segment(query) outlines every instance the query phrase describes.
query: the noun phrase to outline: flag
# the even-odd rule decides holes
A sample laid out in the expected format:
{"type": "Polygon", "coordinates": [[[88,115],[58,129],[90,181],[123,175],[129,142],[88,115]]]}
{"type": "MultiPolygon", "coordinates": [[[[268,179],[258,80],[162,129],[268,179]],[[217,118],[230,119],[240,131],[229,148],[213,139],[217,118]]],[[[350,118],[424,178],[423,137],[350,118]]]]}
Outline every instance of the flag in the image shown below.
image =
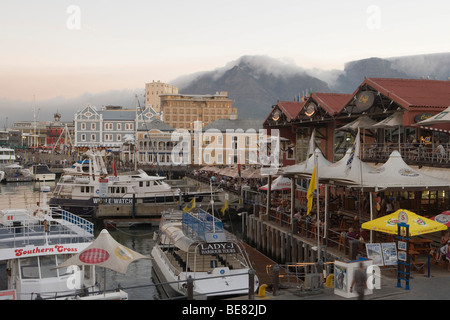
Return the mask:
{"type": "Polygon", "coordinates": [[[305,165],[305,169],[307,168],[308,160],[310,156],[314,155],[315,143],[315,129],[313,129],[309,143],[309,145],[307,153],[305,165]]]}
{"type": "Polygon", "coordinates": [[[116,165],[115,158],[113,158],[113,164],[112,165],[114,173],[114,176],[117,177],[117,170],[116,165]]]}
{"type": "Polygon", "coordinates": [[[188,203],[188,205],[187,205],[183,208],[183,212],[188,213],[186,212],[190,212],[190,211],[195,208],[195,196],[190,202],[190,208],[188,203]]]}
{"type": "Polygon", "coordinates": [[[350,156],[346,164],[345,173],[346,174],[348,174],[350,172],[355,155],[357,156],[359,155],[360,145],[360,130],[358,127],[358,132],[355,138],[353,145],[351,149],[350,156]]]}
{"type": "Polygon", "coordinates": [[[226,199],[225,200],[224,204],[220,210],[222,214],[223,217],[225,214],[225,212],[228,208],[228,203],[226,199]]]}
{"type": "Polygon", "coordinates": [[[317,165],[315,164],[313,171],[308,189],[307,196],[307,215],[309,215],[312,208],[313,200],[313,193],[316,189],[317,181],[316,170],[317,172],[316,167],[317,165]]]}

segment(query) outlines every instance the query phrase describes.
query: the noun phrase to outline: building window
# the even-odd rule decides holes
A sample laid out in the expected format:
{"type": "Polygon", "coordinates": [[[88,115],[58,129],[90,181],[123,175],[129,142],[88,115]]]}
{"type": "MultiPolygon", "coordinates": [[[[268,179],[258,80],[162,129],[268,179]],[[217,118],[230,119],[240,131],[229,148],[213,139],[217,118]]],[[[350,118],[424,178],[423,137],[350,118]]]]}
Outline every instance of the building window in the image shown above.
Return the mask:
{"type": "Polygon", "coordinates": [[[86,123],[82,122],[84,123],[81,123],[81,130],[86,130],[86,123]]]}
{"type": "Polygon", "coordinates": [[[117,130],[122,130],[122,124],[121,123],[117,123],[117,130]]]}
{"type": "Polygon", "coordinates": [[[105,130],[113,130],[113,123],[105,123],[105,130]]]}
{"type": "Polygon", "coordinates": [[[96,141],[96,136],[97,135],[93,134],[91,136],[91,141],[96,141]]]}
{"type": "Polygon", "coordinates": [[[81,141],[86,141],[86,136],[87,135],[83,134],[81,136],[81,141]]]}
{"type": "Polygon", "coordinates": [[[121,134],[117,134],[116,138],[119,143],[121,140],[121,134]]]}
{"type": "Polygon", "coordinates": [[[126,123],[125,126],[125,130],[128,131],[134,130],[134,124],[132,123],[126,123]]]}
{"type": "Polygon", "coordinates": [[[95,123],[91,123],[91,130],[96,130],[96,124],[95,123]]]}

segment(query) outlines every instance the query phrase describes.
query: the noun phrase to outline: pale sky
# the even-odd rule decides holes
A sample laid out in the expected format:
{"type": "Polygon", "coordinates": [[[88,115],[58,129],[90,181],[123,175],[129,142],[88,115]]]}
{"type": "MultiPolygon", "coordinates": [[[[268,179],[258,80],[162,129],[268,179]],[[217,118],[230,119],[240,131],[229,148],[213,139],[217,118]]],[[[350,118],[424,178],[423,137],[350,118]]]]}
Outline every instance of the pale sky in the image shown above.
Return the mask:
{"type": "Polygon", "coordinates": [[[271,57],[289,59],[302,68],[343,69],[344,62],[371,57],[384,58],[429,53],[450,52],[450,1],[440,0],[416,1],[352,0],[344,1],[318,0],[312,1],[290,0],[229,0],[225,1],[209,0],[128,0],[38,0],[0,0],[0,99],[32,101],[34,95],[38,101],[57,97],[72,98],[82,94],[113,90],[143,88],[145,83],[154,80],[169,82],[179,76],[219,68],[244,55],[266,55],[271,57]]]}

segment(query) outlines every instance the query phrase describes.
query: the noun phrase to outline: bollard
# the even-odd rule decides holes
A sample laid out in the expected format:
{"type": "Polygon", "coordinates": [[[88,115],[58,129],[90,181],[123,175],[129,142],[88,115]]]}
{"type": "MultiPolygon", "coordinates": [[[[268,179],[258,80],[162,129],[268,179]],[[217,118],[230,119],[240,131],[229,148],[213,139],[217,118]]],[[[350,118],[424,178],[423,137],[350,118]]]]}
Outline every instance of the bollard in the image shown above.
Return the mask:
{"type": "Polygon", "coordinates": [[[255,270],[251,269],[250,268],[248,272],[249,274],[249,284],[248,299],[250,300],[254,300],[254,284],[255,274],[255,270]]]}
{"type": "Polygon", "coordinates": [[[273,268],[273,274],[274,272],[273,279],[273,294],[274,296],[278,296],[279,284],[279,278],[280,270],[279,265],[275,265],[273,268]]]}
{"type": "Polygon", "coordinates": [[[187,300],[193,300],[193,282],[194,282],[191,276],[189,276],[187,280],[187,300]]]}

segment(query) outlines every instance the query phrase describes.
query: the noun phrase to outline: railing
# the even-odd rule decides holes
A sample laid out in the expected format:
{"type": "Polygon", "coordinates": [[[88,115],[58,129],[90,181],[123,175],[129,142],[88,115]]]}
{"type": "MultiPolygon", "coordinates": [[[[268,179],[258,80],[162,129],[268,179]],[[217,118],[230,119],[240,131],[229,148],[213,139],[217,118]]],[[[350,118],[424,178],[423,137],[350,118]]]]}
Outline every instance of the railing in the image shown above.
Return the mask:
{"type": "Polygon", "coordinates": [[[78,227],[82,230],[86,232],[93,237],[94,233],[94,224],[91,222],[85,219],[64,210],[60,210],[58,213],[62,214],[61,215],[62,220],[66,221],[78,227]]]}
{"type": "Polygon", "coordinates": [[[442,144],[445,153],[441,154],[435,151],[438,145],[430,143],[426,144],[418,143],[374,143],[363,143],[361,146],[362,159],[366,161],[374,161],[385,162],[393,151],[399,151],[404,161],[411,164],[424,164],[428,163],[439,164],[446,164],[450,163],[450,144],[442,144]]]}

